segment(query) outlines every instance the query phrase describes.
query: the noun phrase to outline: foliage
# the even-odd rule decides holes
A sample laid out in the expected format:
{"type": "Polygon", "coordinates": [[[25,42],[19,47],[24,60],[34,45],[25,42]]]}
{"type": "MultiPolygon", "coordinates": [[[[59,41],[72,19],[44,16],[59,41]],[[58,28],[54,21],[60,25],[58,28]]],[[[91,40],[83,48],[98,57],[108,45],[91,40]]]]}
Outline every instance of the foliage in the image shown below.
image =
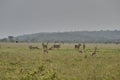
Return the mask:
{"type": "Polygon", "coordinates": [[[61,32],[49,33],[39,33],[24,35],[16,37],[17,40],[22,41],[29,41],[33,42],[42,41],[47,41],[45,42],[49,41],[52,42],[56,41],[71,42],[104,42],[108,43],[115,42],[119,42],[120,44],[120,38],[119,34],[120,36],[120,31],[116,31],[116,30],[114,31],[83,31],[67,32],[63,32],[59,33],[61,32]]]}

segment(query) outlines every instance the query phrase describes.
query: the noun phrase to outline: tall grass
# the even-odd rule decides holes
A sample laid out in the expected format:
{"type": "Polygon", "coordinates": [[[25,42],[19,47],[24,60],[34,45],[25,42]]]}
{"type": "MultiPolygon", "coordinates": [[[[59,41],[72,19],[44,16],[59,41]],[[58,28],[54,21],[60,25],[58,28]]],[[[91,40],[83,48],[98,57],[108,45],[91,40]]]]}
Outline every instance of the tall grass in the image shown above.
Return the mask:
{"type": "MultiPolygon", "coordinates": [[[[17,43],[18,44],[10,43],[0,43],[1,46],[0,51],[0,80],[119,80],[120,78],[120,45],[110,44],[86,44],[86,49],[85,53],[81,54],[76,50],[74,48],[74,44],[62,44],[60,49],[55,49],[48,52],[50,53],[46,54],[43,54],[42,47],[40,43],[17,43]],[[31,50],[27,47],[30,45],[37,46],[41,48],[42,49],[31,50]],[[90,56],[96,45],[97,45],[98,48],[97,53],[95,56],[90,56]]],[[[53,44],[49,44],[49,48],[51,45],[53,44]]]]}

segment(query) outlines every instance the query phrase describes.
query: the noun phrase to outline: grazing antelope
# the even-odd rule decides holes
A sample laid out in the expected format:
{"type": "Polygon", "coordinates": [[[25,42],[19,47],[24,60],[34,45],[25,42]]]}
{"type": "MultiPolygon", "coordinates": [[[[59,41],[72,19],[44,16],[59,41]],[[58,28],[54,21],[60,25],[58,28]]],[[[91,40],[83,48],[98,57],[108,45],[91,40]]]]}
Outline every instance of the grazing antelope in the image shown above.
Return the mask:
{"type": "Polygon", "coordinates": [[[81,50],[78,52],[82,54],[84,52],[81,50]]]}
{"type": "Polygon", "coordinates": [[[59,49],[60,48],[60,44],[55,44],[54,43],[53,48],[59,49]]]}
{"type": "Polygon", "coordinates": [[[75,49],[79,49],[81,45],[82,44],[77,44],[79,45],[75,45],[75,49]]]}
{"type": "Polygon", "coordinates": [[[42,45],[43,49],[47,49],[48,42],[45,46],[45,44],[43,42],[42,45]]]}
{"type": "Polygon", "coordinates": [[[48,49],[44,49],[43,51],[44,53],[48,53],[48,49]]]}
{"type": "Polygon", "coordinates": [[[94,52],[90,55],[93,56],[97,53],[96,52],[97,48],[96,46],[94,52]]]}
{"type": "Polygon", "coordinates": [[[49,50],[53,50],[53,46],[48,49],[49,50]]]}
{"type": "Polygon", "coordinates": [[[36,46],[31,46],[30,44],[29,49],[40,49],[36,46]]]}
{"type": "Polygon", "coordinates": [[[49,50],[53,50],[53,46],[51,46],[51,47],[47,49],[48,48],[44,48],[43,51],[44,53],[48,53],[49,50]]]}

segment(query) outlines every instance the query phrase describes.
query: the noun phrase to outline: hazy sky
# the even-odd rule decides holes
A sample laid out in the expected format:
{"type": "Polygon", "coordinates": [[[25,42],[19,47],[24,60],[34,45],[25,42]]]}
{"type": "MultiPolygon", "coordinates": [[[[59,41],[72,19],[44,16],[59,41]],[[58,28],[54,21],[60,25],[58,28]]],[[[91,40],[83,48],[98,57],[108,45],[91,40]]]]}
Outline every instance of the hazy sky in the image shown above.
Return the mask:
{"type": "Polygon", "coordinates": [[[13,36],[31,33],[44,32],[49,32],[68,31],[89,30],[104,30],[108,29],[110,30],[119,29],[120,31],[120,0],[0,0],[0,38],[6,37],[9,35],[13,35],[13,36]]]}

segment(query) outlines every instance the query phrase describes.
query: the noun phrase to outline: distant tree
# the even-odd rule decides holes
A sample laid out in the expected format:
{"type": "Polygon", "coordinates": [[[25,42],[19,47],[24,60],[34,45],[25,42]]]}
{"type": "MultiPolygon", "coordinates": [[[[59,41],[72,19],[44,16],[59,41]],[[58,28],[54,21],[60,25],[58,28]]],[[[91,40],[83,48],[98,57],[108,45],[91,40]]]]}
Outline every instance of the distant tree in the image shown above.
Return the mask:
{"type": "Polygon", "coordinates": [[[1,42],[7,42],[9,40],[6,38],[2,38],[4,39],[0,39],[1,42]]]}
{"type": "Polygon", "coordinates": [[[14,37],[12,36],[8,36],[8,39],[10,42],[14,42],[14,37]]]}

